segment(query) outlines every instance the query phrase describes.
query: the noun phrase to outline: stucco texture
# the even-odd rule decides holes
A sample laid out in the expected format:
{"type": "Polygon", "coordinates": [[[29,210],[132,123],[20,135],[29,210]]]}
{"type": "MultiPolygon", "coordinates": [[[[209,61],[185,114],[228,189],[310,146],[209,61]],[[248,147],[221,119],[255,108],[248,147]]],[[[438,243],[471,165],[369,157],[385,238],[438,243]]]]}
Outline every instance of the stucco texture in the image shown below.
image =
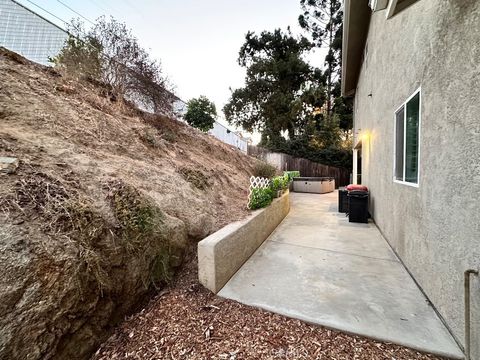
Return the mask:
{"type": "MultiPolygon", "coordinates": [[[[446,322],[460,343],[464,343],[463,273],[467,268],[480,268],[480,1],[472,0],[456,1],[421,0],[387,20],[385,10],[372,14],[364,59],[356,90],[354,110],[355,131],[368,134],[362,145],[362,180],[371,190],[371,213],[377,225],[446,322]],[[394,126],[394,111],[421,86],[420,164],[419,188],[393,182],[394,126]]],[[[480,359],[480,279],[475,276],[472,280],[472,359],[480,359]]]]}

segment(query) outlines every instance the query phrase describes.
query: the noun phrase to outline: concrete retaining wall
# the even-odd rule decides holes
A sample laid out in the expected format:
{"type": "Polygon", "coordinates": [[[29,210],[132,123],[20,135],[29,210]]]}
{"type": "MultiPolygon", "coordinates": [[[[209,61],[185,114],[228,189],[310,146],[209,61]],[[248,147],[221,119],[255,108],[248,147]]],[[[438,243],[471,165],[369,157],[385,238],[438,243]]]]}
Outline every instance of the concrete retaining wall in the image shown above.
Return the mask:
{"type": "Polygon", "coordinates": [[[268,237],[288,213],[290,209],[289,195],[288,191],[283,196],[273,201],[271,205],[266,208],[254,211],[249,217],[241,221],[235,222],[228,225],[198,243],[198,257],[199,277],[200,283],[216,294],[228,281],[255,251],[268,237]]]}

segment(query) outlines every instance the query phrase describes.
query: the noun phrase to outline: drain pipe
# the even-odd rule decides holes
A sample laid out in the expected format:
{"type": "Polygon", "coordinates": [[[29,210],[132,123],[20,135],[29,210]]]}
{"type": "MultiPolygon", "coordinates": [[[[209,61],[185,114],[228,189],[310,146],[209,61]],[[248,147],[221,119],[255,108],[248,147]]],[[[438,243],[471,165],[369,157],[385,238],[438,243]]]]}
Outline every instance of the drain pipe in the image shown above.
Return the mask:
{"type": "Polygon", "coordinates": [[[465,360],[470,360],[470,339],[471,341],[470,334],[470,276],[471,274],[479,276],[479,270],[469,269],[464,272],[464,297],[465,305],[464,303],[465,315],[465,360]]]}

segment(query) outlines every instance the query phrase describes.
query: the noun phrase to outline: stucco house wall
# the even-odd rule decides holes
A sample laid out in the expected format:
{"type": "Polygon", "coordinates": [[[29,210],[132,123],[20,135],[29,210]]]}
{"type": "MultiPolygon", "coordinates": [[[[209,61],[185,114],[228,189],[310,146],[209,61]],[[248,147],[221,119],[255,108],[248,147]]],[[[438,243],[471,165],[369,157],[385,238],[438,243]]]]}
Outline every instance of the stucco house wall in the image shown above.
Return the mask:
{"type": "MultiPolygon", "coordinates": [[[[357,142],[362,133],[362,182],[371,189],[370,211],[375,222],[445,321],[459,342],[464,343],[463,272],[469,268],[480,268],[480,0],[420,0],[387,20],[385,10],[372,13],[360,72],[354,99],[354,124],[357,142]],[[397,109],[417,88],[421,88],[421,108],[419,174],[419,187],[414,187],[393,182],[394,146],[394,114],[397,109]]],[[[480,278],[472,278],[472,359],[480,359],[480,278]]]]}

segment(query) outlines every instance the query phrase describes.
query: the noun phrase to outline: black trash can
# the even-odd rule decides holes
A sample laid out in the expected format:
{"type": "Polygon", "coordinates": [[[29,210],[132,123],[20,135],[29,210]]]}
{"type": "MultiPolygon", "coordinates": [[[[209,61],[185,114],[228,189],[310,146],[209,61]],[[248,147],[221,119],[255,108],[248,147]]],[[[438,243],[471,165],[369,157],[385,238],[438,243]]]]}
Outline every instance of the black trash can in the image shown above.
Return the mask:
{"type": "Polygon", "coordinates": [[[338,191],[338,212],[343,213],[348,213],[348,192],[345,187],[341,187],[338,191]]]}
{"type": "Polygon", "coordinates": [[[355,190],[348,193],[349,204],[348,213],[349,218],[349,222],[364,223],[368,223],[368,205],[369,195],[368,191],[355,190]]]}

